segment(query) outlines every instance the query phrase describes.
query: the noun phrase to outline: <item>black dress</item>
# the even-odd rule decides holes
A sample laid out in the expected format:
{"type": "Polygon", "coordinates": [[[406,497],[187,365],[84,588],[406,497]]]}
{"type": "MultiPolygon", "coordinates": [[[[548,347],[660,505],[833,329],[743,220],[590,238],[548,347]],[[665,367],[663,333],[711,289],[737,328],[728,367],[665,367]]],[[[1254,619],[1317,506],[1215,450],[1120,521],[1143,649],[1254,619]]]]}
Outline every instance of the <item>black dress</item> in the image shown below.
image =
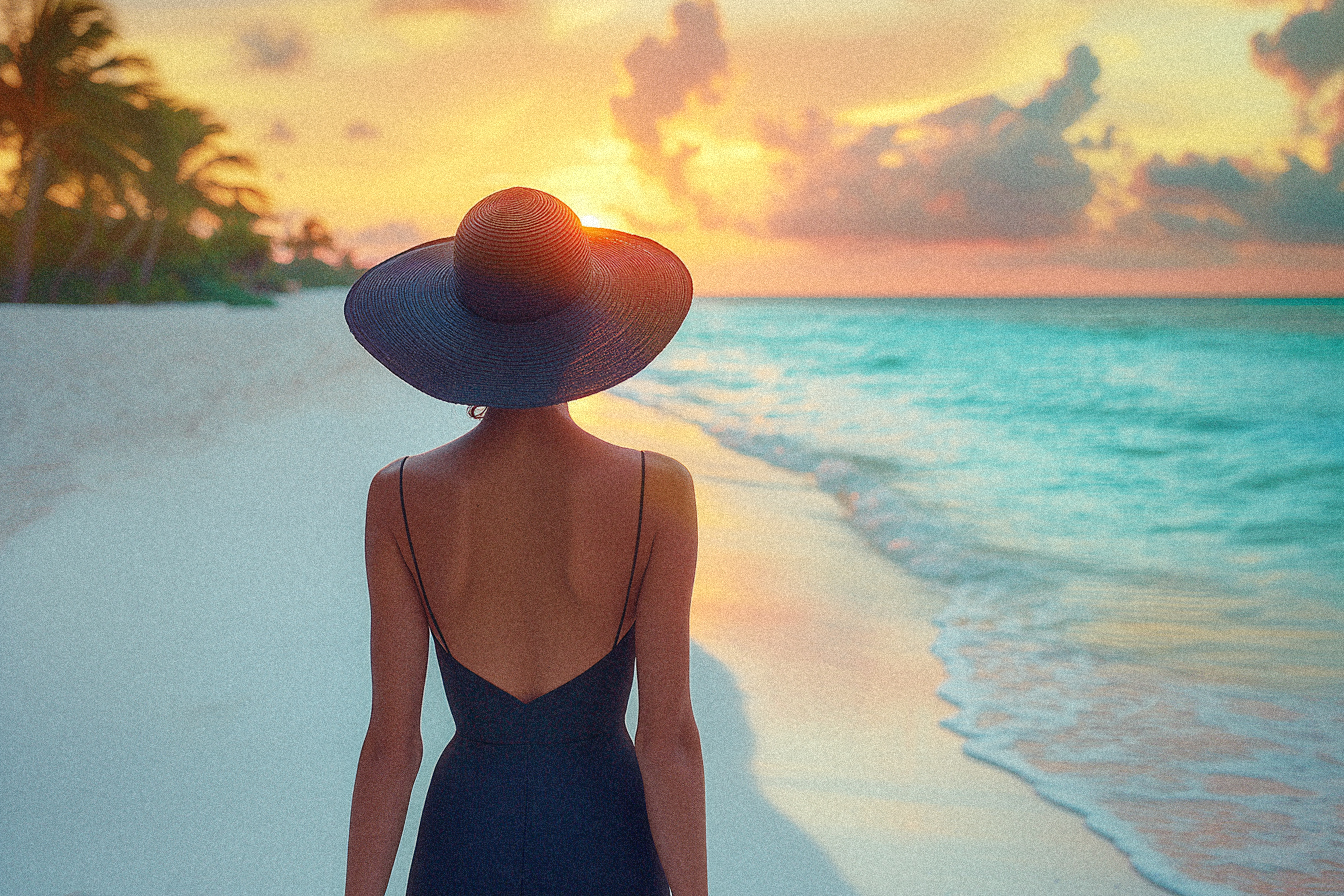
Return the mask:
{"type": "MultiPolygon", "coordinates": [[[[426,797],[408,883],[407,896],[491,896],[667,896],[669,889],[650,834],[642,781],[625,718],[634,669],[634,625],[621,637],[625,610],[611,651],[581,674],[531,701],[522,701],[463,666],[451,655],[426,600],[424,605],[434,630],[437,658],[456,731],[436,765],[426,797]]],[[[641,454],[641,492],[635,556],[643,523],[644,458],[641,454]]],[[[425,588],[410,546],[422,598],[425,588]]]]}

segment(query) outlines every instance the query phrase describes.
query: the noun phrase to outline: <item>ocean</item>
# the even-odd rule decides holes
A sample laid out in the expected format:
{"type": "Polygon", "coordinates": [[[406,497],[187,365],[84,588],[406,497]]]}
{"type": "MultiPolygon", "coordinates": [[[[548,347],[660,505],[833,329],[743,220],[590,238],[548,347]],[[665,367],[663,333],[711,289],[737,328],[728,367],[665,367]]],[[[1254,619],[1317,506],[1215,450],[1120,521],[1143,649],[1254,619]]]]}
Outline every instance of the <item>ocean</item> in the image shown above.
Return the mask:
{"type": "Polygon", "coordinates": [[[940,693],[958,710],[945,724],[966,738],[966,752],[1021,776],[1047,799],[1077,811],[1155,883],[1187,896],[1344,893],[1344,388],[1344,302],[1324,300],[700,300],[673,343],[647,370],[612,391],[696,423],[729,447],[814,476],[874,548],[944,596],[935,650],[950,676],[940,693]]]}
{"type": "MultiPolygon", "coordinates": [[[[613,391],[695,423],[729,447],[811,475],[876,552],[942,596],[935,650],[947,668],[948,724],[971,755],[1021,776],[1045,798],[1077,811],[1152,880],[1180,894],[1344,894],[1344,389],[1344,302],[924,300],[766,301],[698,298],[680,334],[649,368],[613,391]]],[[[441,443],[472,425],[462,410],[442,407],[385,374],[348,337],[336,289],[283,298],[278,309],[229,309],[214,305],[101,308],[7,307],[0,323],[0,494],[0,592],[0,708],[6,808],[0,831],[0,890],[86,892],[193,886],[200,892],[325,891],[339,885],[351,770],[368,704],[360,536],[364,479],[398,452],[441,443]],[[142,487],[166,468],[182,479],[160,494],[142,487]],[[304,451],[321,452],[330,462],[297,469],[304,451]]],[[[772,842],[774,828],[739,812],[720,825],[772,842]]],[[[748,750],[709,758],[754,787],[748,750]]],[[[727,870],[743,865],[729,840],[711,854],[727,870]]]]}

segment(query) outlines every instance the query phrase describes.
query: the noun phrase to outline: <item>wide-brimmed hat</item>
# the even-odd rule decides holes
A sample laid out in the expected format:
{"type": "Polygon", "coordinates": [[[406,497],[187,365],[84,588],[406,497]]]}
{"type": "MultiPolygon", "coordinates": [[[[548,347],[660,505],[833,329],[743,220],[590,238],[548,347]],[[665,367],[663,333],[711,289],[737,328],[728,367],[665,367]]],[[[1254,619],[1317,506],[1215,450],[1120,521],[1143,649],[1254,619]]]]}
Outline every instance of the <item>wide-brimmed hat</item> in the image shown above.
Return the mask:
{"type": "Polygon", "coordinates": [[[652,240],[613,230],[582,226],[575,213],[553,195],[518,186],[492,194],[476,204],[463,219],[455,236],[418,245],[371,268],[352,286],[345,303],[345,317],[353,335],[370,354],[400,378],[429,395],[448,402],[504,408],[538,407],[573,400],[608,388],[638,373],[667,345],[688,312],[692,296],[692,277],[675,254],[652,240]]]}

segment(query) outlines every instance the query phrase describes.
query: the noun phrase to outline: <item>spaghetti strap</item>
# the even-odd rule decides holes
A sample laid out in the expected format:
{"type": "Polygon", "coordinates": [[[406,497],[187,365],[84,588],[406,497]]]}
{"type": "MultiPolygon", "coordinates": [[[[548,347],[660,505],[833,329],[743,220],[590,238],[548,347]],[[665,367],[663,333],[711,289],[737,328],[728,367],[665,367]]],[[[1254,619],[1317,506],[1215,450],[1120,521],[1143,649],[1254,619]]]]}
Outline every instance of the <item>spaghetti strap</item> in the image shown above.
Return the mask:
{"type": "Polygon", "coordinates": [[[620,640],[623,623],[628,611],[631,592],[636,569],[642,531],[642,521],[645,487],[646,461],[645,451],[641,450],[641,478],[635,549],[632,557],[631,568],[621,618],[616,633],[612,648],[614,650],[620,640]]]}
{"type": "Polygon", "coordinates": [[[399,473],[399,493],[407,540],[423,606],[440,646],[447,650],[446,640],[441,631],[428,602],[422,578],[411,537],[404,495],[404,466],[408,457],[403,457],[400,462],[399,473]]]}
{"type": "MultiPolygon", "coordinates": [[[[641,543],[646,461],[641,451],[641,480],[635,551],[616,643],[606,655],[561,685],[525,701],[462,665],[439,640],[436,656],[454,726],[452,737],[436,764],[427,790],[407,881],[406,896],[461,894],[669,896],[669,888],[650,829],[643,780],[626,718],[636,662],[633,624],[622,640],[620,629],[639,601],[634,585],[641,543]]],[[[432,619],[413,546],[409,550],[427,615],[432,619]]]]}

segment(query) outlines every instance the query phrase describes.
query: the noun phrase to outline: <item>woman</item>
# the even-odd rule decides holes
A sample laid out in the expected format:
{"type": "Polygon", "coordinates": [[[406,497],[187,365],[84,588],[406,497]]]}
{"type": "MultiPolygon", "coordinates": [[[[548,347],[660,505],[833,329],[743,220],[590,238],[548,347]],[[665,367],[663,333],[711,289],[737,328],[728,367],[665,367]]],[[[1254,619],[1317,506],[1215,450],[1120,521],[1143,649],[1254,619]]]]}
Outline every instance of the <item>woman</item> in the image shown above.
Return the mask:
{"type": "Polygon", "coordinates": [[[469,211],[454,237],[418,246],[373,268],[350,290],[346,318],[359,343],[399,377],[443,401],[487,407],[480,425],[446,446],[390,464],[375,476],[369,491],[365,552],[371,605],[372,713],[358,767],[351,816],[346,896],[385,893],[421,758],[420,713],[429,643],[432,639],[456,728],[431,780],[410,872],[408,894],[567,894],[599,896],[706,893],[703,766],[689,692],[689,607],[696,553],[695,502],[690,474],[671,458],[607,444],[572,421],[565,402],[606,388],[637,373],[669,342],[690,307],[691,278],[675,255],[649,239],[581,225],[571,210],[548,194],[516,187],[487,197],[469,211]],[[632,743],[623,720],[636,662],[639,670],[638,729],[632,743]]]}

